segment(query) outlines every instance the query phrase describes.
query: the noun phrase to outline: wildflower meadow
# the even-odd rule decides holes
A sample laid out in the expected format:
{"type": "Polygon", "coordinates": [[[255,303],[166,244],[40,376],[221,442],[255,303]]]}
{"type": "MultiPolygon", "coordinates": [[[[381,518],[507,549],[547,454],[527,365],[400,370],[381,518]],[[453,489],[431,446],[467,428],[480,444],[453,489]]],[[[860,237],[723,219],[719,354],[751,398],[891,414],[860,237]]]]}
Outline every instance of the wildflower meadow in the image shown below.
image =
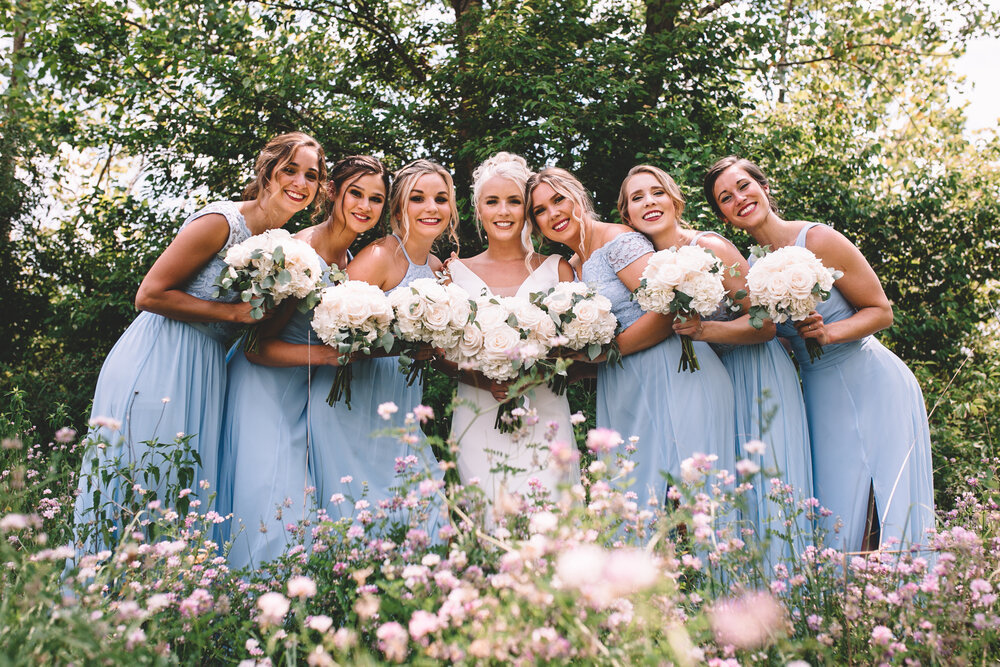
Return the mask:
{"type": "MultiPolygon", "coordinates": [[[[745,459],[732,471],[718,469],[709,455],[685,460],[680,479],[671,480],[667,506],[639,506],[629,488],[630,455],[640,443],[603,428],[586,430],[585,415],[576,414],[579,445],[550,437],[524,446],[546,451],[553,467],[584,471],[550,495],[539,485],[524,495],[504,494],[492,508],[474,479],[466,487],[451,482],[450,461],[459,443],[428,435],[424,452],[393,462],[399,485],[391,498],[369,498],[365,485],[345,477],[326,511],[313,508],[302,516],[282,515],[290,547],[279,559],[233,572],[225,558],[235,532],[259,527],[227,525],[231,518],[213,511],[214,490],[204,483],[193,489],[183,485],[196,464],[184,437],[154,448],[142,462],[89,471],[78,466],[85,447],[115,448],[115,442],[90,442],[68,426],[46,432],[25,421],[21,394],[7,396],[0,480],[2,587],[0,649],[4,664],[573,664],[790,665],[851,664],[922,665],[994,664],[1000,652],[1000,507],[996,504],[998,457],[967,461],[977,471],[953,489],[950,509],[939,512],[937,533],[870,553],[846,553],[836,548],[836,523],[825,533],[828,511],[781,483],[779,472],[745,459]],[[72,528],[78,474],[92,474],[120,490],[83,530],[72,528]],[[739,518],[751,488],[768,495],[773,512],[767,535],[754,535],[739,518]],[[169,464],[175,472],[162,497],[149,490],[169,464]]],[[[405,427],[393,434],[411,440],[421,427],[430,432],[443,415],[430,406],[411,406],[405,427]]],[[[766,441],[752,448],[767,462],[766,441]]],[[[520,419],[528,427],[534,418],[529,410],[520,419]]]]}

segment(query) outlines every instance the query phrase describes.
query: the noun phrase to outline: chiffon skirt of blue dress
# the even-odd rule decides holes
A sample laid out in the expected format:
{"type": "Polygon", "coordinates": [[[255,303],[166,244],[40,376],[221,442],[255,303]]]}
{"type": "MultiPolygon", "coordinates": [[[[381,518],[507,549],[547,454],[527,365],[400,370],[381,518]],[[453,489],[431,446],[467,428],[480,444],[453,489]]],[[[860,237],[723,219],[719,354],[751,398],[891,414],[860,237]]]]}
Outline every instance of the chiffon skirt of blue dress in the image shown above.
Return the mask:
{"type": "Polygon", "coordinates": [[[881,522],[881,544],[893,538],[906,543],[926,543],[925,531],[934,526],[931,450],[926,410],[918,383],[904,363],[876,339],[870,336],[858,341],[824,347],[822,358],[810,363],[806,355],[801,367],[813,449],[814,480],[817,499],[834,514],[823,522],[829,546],[856,552],[863,544],[870,488],[874,489],[876,510],[881,522]],[[844,523],[838,534],[831,532],[838,518],[844,523]]]}
{"type": "Polygon", "coordinates": [[[637,493],[640,509],[652,497],[661,505],[666,502],[667,482],[662,473],[666,472],[679,479],[681,462],[697,453],[719,456],[714,468],[734,471],[734,393],[729,375],[714,351],[704,342],[693,343],[702,369],[694,373],[677,370],[681,352],[681,340],[676,336],[672,336],[659,344],[645,350],[623,357],[621,366],[605,363],[598,366],[596,413],[596,425],[617,431],[627,444],[631,436],[638,436],[637,451],[631,456],[636,463],[631,490],[637,493]]]}
{"type": "MultiPolygon", "coordinates": [[[[201,511],[208,510],[208,496],[215,493],[218,474],[218,454],[226,380],[225,351],[223,344],[192,325],[147,312],[141,312],[113,347],[102,366],[95,392],[91,418],[106,417],[122,422],[120,431],[114,432],[105,427],[93,428],[87,436],[93,442],[102,437],[109,445],[103,449],[92,447],[85,453],[75,506],[75,521],[78,527],[95,520],[93,495],[99,486],[90,483],[90,474],[95,457],[99,465],[107,465],[118,459],[122,464],[155,465],[161,469],[160,483],[135,480],[148,490],[155,490],[166,507],[168,486],[177,486],[177,476],[163,458],[178,435],[191,435],[190,445],[202,460],[190,485],[191,496],[202,500],[201,511]],[[158,451],[148,446],[149,441],[167,444],[167,449],[158,451]],[[199,488],[200,480],[207,480],[211,486],[206,490],[199,488]]],[[[101,488],[100,506],[123,501],[122,479],[116,477],[101,488]]],[[[101,549],[108,545],[89,539],[84,549],[101,549]]],[[[147,492],[144,501],[153,499],[147,492]]]]}
{"type": "Polygon", "coordinates": [[[799,378],[791,358],[776,338],[761,344],[733,346],[719,357],[730,375],[735,393],[736,459],[748,459],[760,466],[761,472],[749,481],[755,486],[745,496],[744,521],[767,546],[763,554],[770,566],[792,560],[812,543],[813,525],[805,510],[799,510],[799,501],[813,497],[812,465],[808,423],[799,378]],[[768,499],[772,477],[793,488],[791,505],[768,499]],[[761,440],[767,445],[764,454],[746,453],[745,444],[754,440],[761,440]]]}
{"type": "MultiPolygon", "coordinates": [[[[408,387],[405,376],[399,371],[396,356],[362,360],[352,363],[351,410],[343,400],[331,407],[325,402],[337,369],[326,366],[318,368],[312,381],[310,422],[313,444],[310,455],[319,506],[325,507],[332,521],[357,514],[353,503],[364,498],[374,513],[379,505],[393,499],[403,480],[396,475],[396,461],[411,455],[417,458],[417,471],[429,467],[434,479],[443,477],[418,426],[412,433],[418,438],[417,444],[408,444],[394,435],[376,435],[381,431],[404,427],[406,413],[422,403],[422,387],[419,381],[408,387]],[[385,421],[377,413],[378,405],[388,402],[394,402],[399,410],[385,421]],[[340,493],[347,499],[342,502],[331,502],[331,496],[340,493]],[[340,481],[349,476],[351,481],[340,481]]],[[[428,534],[436,534],[437,511],[426,527],[428,534]]]]}
{"type": "Polygon", "coordinates": [[[315,500],[310,490],[313,484],[308,465],[306,418],[310,369],[304,366],[282,368],[262,366],[250,362],[240,350],[230,360],[221,461],[220,497],[229,499],[219,506],[232,512],[231,533],[223,536],[234,540],[228,555],[231,568],[258,565],[281,555],[294,541],[286,526],[305,520],[314,509],[315,500]]]}

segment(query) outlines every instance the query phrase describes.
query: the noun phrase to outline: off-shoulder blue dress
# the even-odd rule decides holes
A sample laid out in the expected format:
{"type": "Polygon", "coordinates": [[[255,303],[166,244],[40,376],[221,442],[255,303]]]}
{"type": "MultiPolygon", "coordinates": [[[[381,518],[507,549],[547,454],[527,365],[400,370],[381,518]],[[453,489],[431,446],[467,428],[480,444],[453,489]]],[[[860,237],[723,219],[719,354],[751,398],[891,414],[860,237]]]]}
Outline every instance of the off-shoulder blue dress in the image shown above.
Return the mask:
{"type": "MultiPolygon", "coordinates": [[[[136,482],[163,497],[168,485],[176,484],[177,476],[165,459],[166,450],[150,448],[148,442],[171,443],[179,436],[191,435],[190,444],[201,460],[190,486],[192,495],[202,500],[201,511],[208,510],[208,495],[217,493],[218,457],[226,382],[226,342],[236,334],[236,325],[219,322],[197,323],[183,322],[148,312],[141,312],[106,356],[95,391],[91,418],[110,418],[122,424],[117,433],[106,426],[92,427],[87,438],[95,443],[101,438],[110,446],[88,448],[83,461],[75,509],[75,522],[80,529],[124,499],[124,484],[116,478],[107,485],[98,485],[91,472],[95,463],[103,467],[118,459],[122,465],[157,466],[161,474],[159,483],[140,479],[136,482]],[[102,494],[95,512],[93,493],[100,488],[102,494]],[[202,479],[211,485],[207,491],[198,486],[202,479]]],[[[221,214],[226,218],[231,233],[219,253],[252,236],[235,202],[213,202],[184,221],[182,227],[207,214],[221,214]]],[[[219,297],[213,296],[213,283],[227,265],[218,257],[211,258],[183,289],[201,300],[235,302],[240,297],[235,293],[224,293],[219,297]]],[[[103,548],[101,540],[88,540],[83,549],[103,548]]],[[[151,494],[145,493],[143,501],[151,500],[151,494]]]]}
{"type": "MultiPolygon", "coordinates": [[[[351,409],[342,401],[331,407],[325,401],[334,379],[336,368],[327,366],[317,369],[311,387],[311,409],[309,420],[313,443],[310,454],[319,507],[324,507],[333,520],[354,514],[353,502],[365,498],[374,513],[379,503],[393,499],[393,488],[400,484],[395,471],[396,460],[412,455],[418,457],[421,466],[434,463],[428,448],[424,446],[419,429],[415,433],[421,441],[418,445],[409,445],[390,435],[372,435],[381,430],[404,427],[405,414],[422,402],[422,386],[418,381],[407,387],[406,376],[399,371],[397,357],[384,357],[353,361],[352,394],[351,409]],[[388,402],[394,402],[399,409],[389,420],[383,420],[377,413],[378,405],[388,402]],[[333,494],[342,494],[348,499],[343,502],[330,502],[333,494]],[[351,478],[350,482],[340,482],[345,477],[351,478]]],[[[406,258],[409,267],[399,284],[385,293],[390,294],[420,278],[433,278],[433,272],[428,263],[420,265],[413,263],[399,240],[399,250],[406,258]]]]}
{"type": "MultiPolygon", "coordinates": [[[[854,552],[863,546],[870,489],[874,490],[875,507],[880,524],[882,545],[892,538],[908,543],[926,543],[926,530],[934,527],[933,483],[928,419],[922,393],[913,374],[900,359],[871,335],[858,340],[823,346],[821,358],[811,363],[804,342],[790,322],[779,324],[779,335],[789,338],[800,364],[811,438],[816,498],[834,514],[823,522],[828,545],[854,552]],[[844,523],[837,534],[831,531],[840,520],[844,523]]],[[[827,324],[846,319],[857,311],[834,286],[829,299],[815,308],[827,324]]],[[[818,223],[805,225],[796,239],[796,246],[806,247],[807,231],[818,223]]]]}
{"type": "MultiPolygon", "coordinates": [[[[681,462],[697,452],[717,456],[716,469],[734,470],[734,393],[728,373],[712,349],[702,341],[693,343],[702,369],[696,373],[677,372],[682,344],[677,336],[672,335],[661,343],[622,358],[622,366],[605,363],[598,366],[596,410],[596,425],[616,430],[628,442],[629,436],[638,436],[637,450],[632,457],[636,463],[631,490],[637,492],[640,508],[650,497],[660,504],[666,502],[667,485],[663,471],[679,479],[681,462]]],[[[581,279],[612,301],[612,311],[625,331],[644,313],[616,273],[655,249],[646,237],[635,231],[619,235],[594,252],[582,266],[581,279]]]]}
{"type": "MultiPolygon", "coordinates": [[[[799,377],[788,353],[776,337],[766,342],[746,345],[711,344],[731,377],[735,396],[735,455],[737,459],[750,459],[760,467],[762,473],[751,480],[754,487],[747,494],[742,519],[761,540],[769,540],[764,556],[772,566],[793,559],[812,543],[813,525],[805,510],[799,508],[799,502],[813,496],[812,464],[808,424],[799,377]],[[767,446],[764,455],[746,452],[746,444],[755,440],[763,441],[767,446]],[[776,502],[767,497],[772,493],[791,502],[776,502]],[[777,479],[782,486],[772,485],[771,479],[777,479]]],[[[707,320],[728,320],[741,315],[723,307],[707,320]]],[[[713,232],[699,232],[692,241],[691,246],[708,233],[723,238],[713,232]]]]}
{"type": "MultiPolygon", "coordinates": [[[[234,540],[228,555],[231,568],[258,565],[281,555],[294,540],[287,526],[305,520],[315,508],[314,486],[308,463],[308,450],[311,444],[307,431],[307,407],[310,381],[315,369],[309,366],[271,367],[251,363],[240,350],[230,359],[220,469],[220,498],[227,499],[220,503],[220,510],[232,511],[231,534],[234,540]]],[[[303,313],[296,309],[278,337],[287,343],[314,345],[321,344],[312,332],[311,323],[313,311],[303,313]]],[[[329,270],[326,262],[319,258],[324,274],[329,270]]]]}

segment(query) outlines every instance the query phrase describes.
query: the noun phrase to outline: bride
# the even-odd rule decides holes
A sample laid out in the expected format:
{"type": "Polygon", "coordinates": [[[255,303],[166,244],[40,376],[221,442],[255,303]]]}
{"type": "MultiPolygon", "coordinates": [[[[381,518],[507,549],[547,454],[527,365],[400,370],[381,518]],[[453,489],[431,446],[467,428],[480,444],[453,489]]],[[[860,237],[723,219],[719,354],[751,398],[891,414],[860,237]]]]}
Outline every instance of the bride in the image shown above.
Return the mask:
{"type": "MultiPolygon", "coordinates": [[[[556,395],[545,385],[528,390],[524,407],[538,419],[521,433],[505,434],[493,427],[498,405],[507,398],[507,384],[494,382],[473,371],[460,371],[456,405],[453,415],[452,438],[459,442],[457,465],[462,484],[468,484],[477,478],[488,500],[494,503],[501,491],[526,495],[538,487],[551,494],[560,480],[559,474],[548,466],[548,442],[560,441],[576,448],[566,397],[556,395]],[[548,439],[550,429],[555,429],[555,435],[548,439]]],[[[528,297],[531,293],[549,289],[560,281],[572,281],[575,277],[569,263],[558,255],[546,256],[535,253],[531,241],[531,224],[526,221],[524,190],[531,173],[522,157],[501,151],[484,162],[473,172],[473,197],[477,218],[488,240],[487,250],[473,257],[449,260],[448,267],[452,281],[466,290],[474,298],[484,295],[528,297]]]]}

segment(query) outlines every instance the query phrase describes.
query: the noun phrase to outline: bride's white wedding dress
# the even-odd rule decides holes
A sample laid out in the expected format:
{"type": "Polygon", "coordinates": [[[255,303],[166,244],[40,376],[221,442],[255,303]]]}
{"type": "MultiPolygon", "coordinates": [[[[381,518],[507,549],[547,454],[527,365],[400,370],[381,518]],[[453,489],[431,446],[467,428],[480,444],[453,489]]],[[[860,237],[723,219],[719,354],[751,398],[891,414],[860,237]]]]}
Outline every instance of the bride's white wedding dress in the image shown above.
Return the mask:
{"type": "MultiPolygon", "coordinates": [[[[561,481],[577,482],[580,473],[575,466],[568,479],[549,467],[547,432],[556,427],[554,440],[564,441],[575,448],[567,397],[555,395],[546,385],[536,387],[525,394],[525,409],[536,410],[538,422],[527,429],[527,437],[516,439],[514,434],[501,433],[493,427],[499,404],[489,391],[459,382],[457,392],[458,400],[453,414],[452,437],[460,441],[457,462],[459,475],[464,485],[477,478],[489,501],[494,502],[501,489],[525,495],[531,491],[533,479],[551,495],[561,481]]],[[[473,298],[483,295],[528,297],[531,293],[547,290],[559,281],[558,271],[560,256],[554,255],[549,257],[512,292],[511,288],[491,290],[481,278],[457,259],[448,262],[452,281],[466,290],[473,298]]]]}

